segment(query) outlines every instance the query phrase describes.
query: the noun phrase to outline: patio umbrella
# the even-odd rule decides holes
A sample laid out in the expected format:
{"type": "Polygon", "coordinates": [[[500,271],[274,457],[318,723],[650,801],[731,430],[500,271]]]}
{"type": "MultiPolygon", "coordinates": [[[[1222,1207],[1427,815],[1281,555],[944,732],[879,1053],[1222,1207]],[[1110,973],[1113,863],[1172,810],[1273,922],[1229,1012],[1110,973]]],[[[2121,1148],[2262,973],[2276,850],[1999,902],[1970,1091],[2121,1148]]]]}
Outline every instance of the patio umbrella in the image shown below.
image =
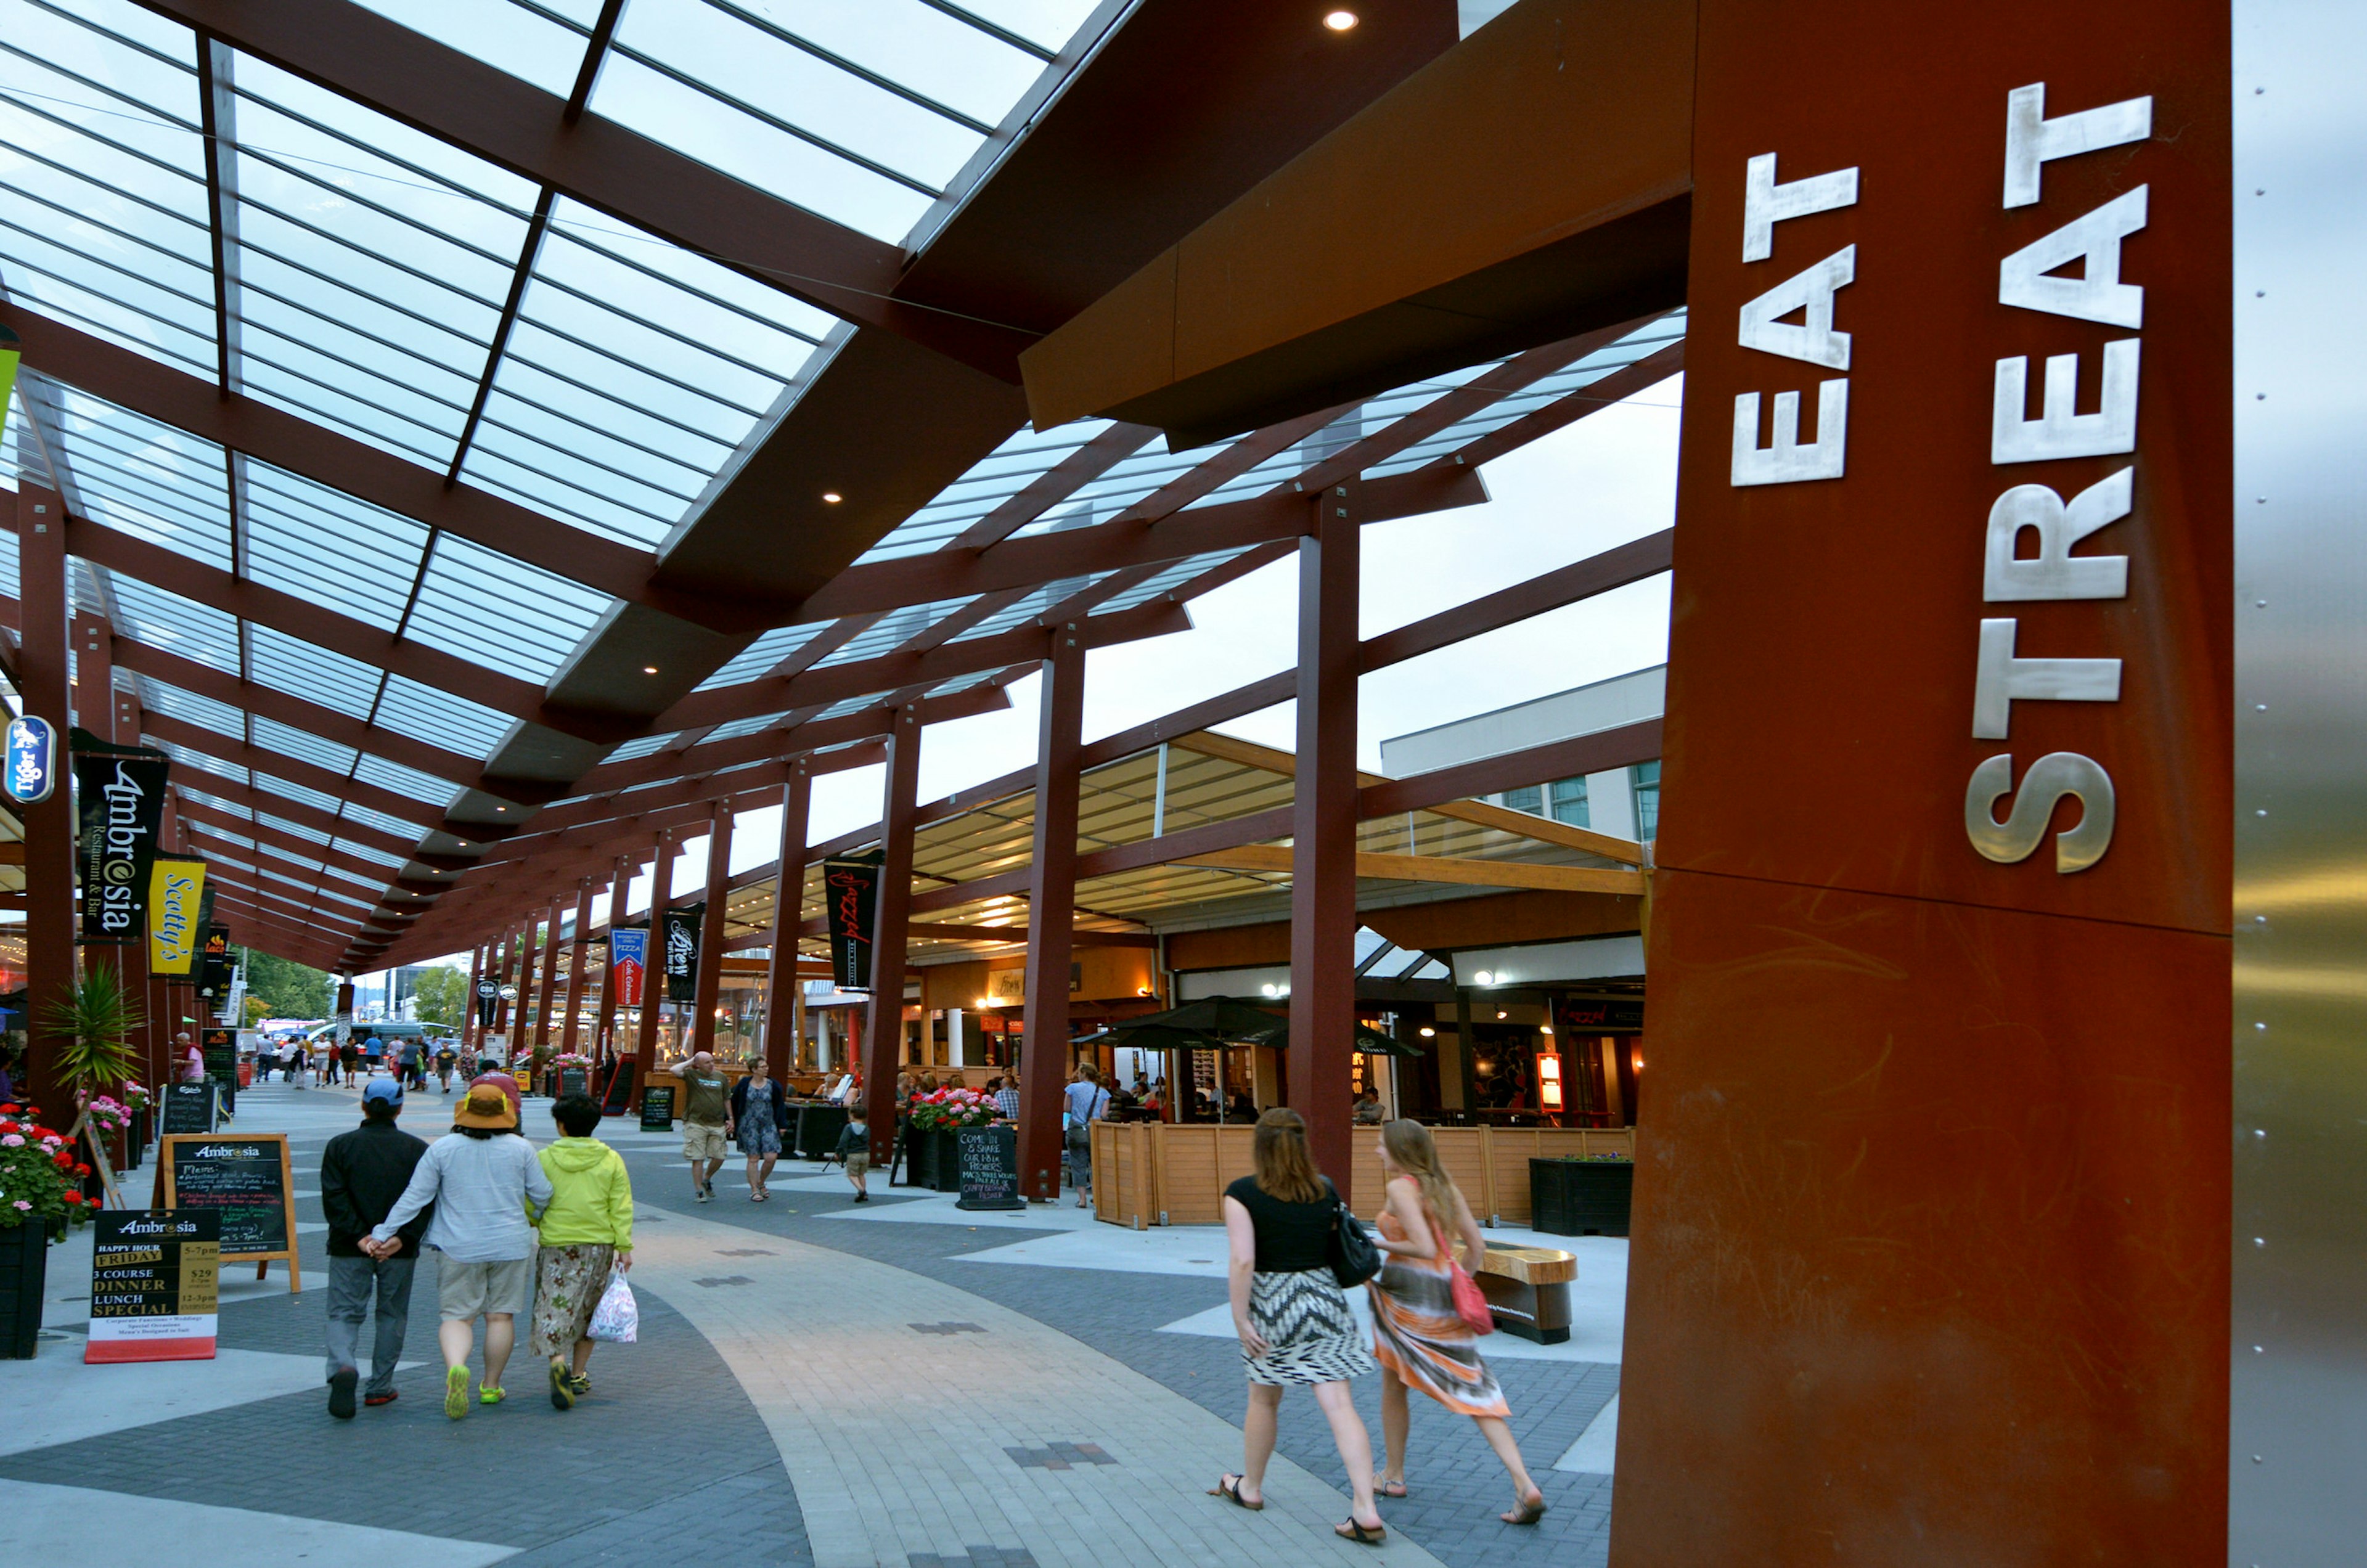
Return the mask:
{"type": "Polygon", "coordinates": [[[1212,997],[1161,1012],[1127,1019],[1119,1028],[1133,1029],[1154,1027],[1189,1032],[1225,1042],[1253,1038],[1285,1021],[1279,1010],[1229,997],[1212,997]]]}
{"type": "Polygon", "coordinates": [[[1142,1024],[1129,1021],[1116,1023],[1073,1042],[1084,1045],[1102,1045],[1153,1051],[1221,1049],[1229,1043],[1205,1032],[1158,1024],[1142,1024]]]}
{"type": "MultiPolygon", "coordinates": [[[[1354,1027],[1353,1052],[1363,1055],[1410,1058],[1425,1055],[1421,1049],[1359,1023],[1354,1027]]],[[[1284,1049],[1288,1043],[1288,1025],[1285,1021],[1253,1037],[1257,1044],[1284,1049]]]]}

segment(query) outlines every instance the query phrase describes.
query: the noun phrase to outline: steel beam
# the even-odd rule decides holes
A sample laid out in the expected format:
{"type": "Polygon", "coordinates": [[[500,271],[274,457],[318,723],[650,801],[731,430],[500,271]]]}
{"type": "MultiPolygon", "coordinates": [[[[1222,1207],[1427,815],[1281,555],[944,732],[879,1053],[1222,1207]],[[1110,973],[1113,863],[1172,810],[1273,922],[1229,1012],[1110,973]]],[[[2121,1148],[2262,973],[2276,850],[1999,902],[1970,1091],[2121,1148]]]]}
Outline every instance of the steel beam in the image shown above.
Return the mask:
{"type": "Polygon", "coordinates": [[[1017,1149],[1022,1190],[1029,1199],[1058,1203],[1061,1166],[1060,1103],[1069,1063],[1069,1006],[1078,849],[1080,774],[1085,650],[1072,636],[1058,635],[1043,659],[1025,978],[1025,1052],[1021,1069],[1022,1100],[1017,1149]]]}
{"type": "Polygon", "coordinates": [[[1315,500],[1310,531],[1299,546],[1297,737],[1292,816],[1288,1100],[1307,1119],[1309,1145],[1319,1169],[1339,1176],[1351,1169],[1351,1073],[1353,1049],[1357,805],[1356,740],[1360,529],[1353,485],[1341,482],[1315,500]]]}
{"type": "Polygon", "coordinates": [[[665,913],[670,902],[672,871],[675,854],[672,833],[662,829],[654,836],[651,873],[652,886],[648,913],[649,931],[636,1052],[636,1083],[645,1089],[655,1066],[658,1032],[666,992],[665,967],[665,913]]]}
{"type": "Polygon", "coordinates": [[[534,1050],[538,1055],[548,1048],[556,994],[557,964],[561,942],[561,902],[554,897],[548,907],[546,944],[542,957],[539,997],[534,1033],[534,1050]]]}
{"type": "MultiPolygon", "coordinates": [[[[596,1022],[596,1048],[594,1054],[606,1066],[611,1066],[618,1055],[615,1035],[617,1007],[613,945],[606,950],[602,973],[599,1009],[596,1022]]],[[[634,875],[635,863],[631,856],[617,855],[611,865],[608,915],[605,930],[613,933],[625,921],[630,883],[634,875]]]]}
{"type": "Polygon", "coordinates": [[[863,1093],[871,1114],[868,1123],[872,1160],[877,1169],[889,1170],[899,1118],[893,1092],[904,1038],[903,1020],[907,927],[912,905],[912,874],[922,727],[915,712],[905,716],[889,738],[883,805],[883,852],[875,909],[870,1004],[867,1010],[863,1093]]]}
{"type": "Polygon", "coordinates": [[[588,976],[588,943],[594,896],[594,880],[588,876],[580,879],[572,948],[561,1054],[576,1053],[579,1044],[580,1015],[588,976]]]}
{"type": "Polygon", "coordinates": [[[713,1051],[717,1034],[715,1012],[719,1002],[726,908],[729,888],[729,860],[733,818],[728,803],[718,801],[709,809],[707,877],[695,977],[691,1036],[694,1051],[713,1051]]]}
{"type": "Polygon", "coordinates": [[[27,974],[26,1011],[28,1043],[22,1092],[55,1120],[71,1119],[64,1080],[58,1076],[56,1056],[68,1042],[47,1024],[48,1010],[63,1003],[74,983],[75,968],[74,839],[69,755],[69,614],[63,505],[57,492],[37,487],[20,475],[13,503],[18,547],[19,641],[17,681],[25,713],[47,719],[56,729],[56,783],[47,799],[17,807],[25,842],[27,974]]]}

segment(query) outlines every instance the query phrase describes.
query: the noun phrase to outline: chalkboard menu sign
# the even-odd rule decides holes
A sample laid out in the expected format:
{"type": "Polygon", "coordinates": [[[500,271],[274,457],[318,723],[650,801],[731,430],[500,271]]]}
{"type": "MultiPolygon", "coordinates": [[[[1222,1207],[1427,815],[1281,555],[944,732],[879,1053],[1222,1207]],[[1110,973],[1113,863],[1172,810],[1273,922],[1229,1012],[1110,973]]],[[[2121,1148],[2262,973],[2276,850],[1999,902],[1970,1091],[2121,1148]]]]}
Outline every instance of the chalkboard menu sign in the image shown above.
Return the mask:
{"type": "Polygon", "coordinates": [[[959,1196],[956,1207],[965,1210],[1016,1210],[1025,1207],[1020,1194],[1015,1130],[1008,1126],[982,1126],[956,1129],[959,1165],[959,1196]]]}
{"type": "Polygon", "coordinates": [[[161,1131],[165,1134],[209,1134],[215,1131],[217,1123],[217,1086],[210,1080],[200,1083],[174,1083],[165,1087],[161,1131]]]}
{"type": "Polygon", "coordinates": [[[219,1134],[166,1136],[162,1142],[159,1171],[168,1210],[200,1211],[219,1215],[221,1258],[257,1260],[259,1279],[271,1258],[288,1258],[292,1289],[300,1289],[295,1250],[295,1222],[289,1148],[285,1134],[244,1137],[219,1134]]]}
{"type": "Polygon", "coordinates": [[[221,1215],[209,1210],[184,1211],[105,1211],[95,1216],[86,1364],[212,1359],[216,1352],[221,1215]]]}
{"type": "Polygon", "coordinates": [[[232,1028],[206,1027],[200,1029],[198,1043],[207,1077],[220,1087],[223,1114],[234,1114],[238,1077],[237,1030],[232,1028]]]}
{"type": "Polygon", "coordinates": [[[603,1115],[625,1115],[632,1103],[632,1090],[637,1062],[630,1058],[623,1058],[612,1068],[603,1103],[603,1115]]]}
{"type": "Polygon", "coordinates": [[[672,1085],[651,1085],[643,1090],[640,1124],[642,1131],[671,1131],[674,1115],[675,1088],[672,1085]]]}
{"type": "Polygon", "coordinates": [[[558,1070],[558,1095],[561,1098],[572,1094],[589,1095],[589,1069],[579,1066],[568,1066],[558,1070]]]}

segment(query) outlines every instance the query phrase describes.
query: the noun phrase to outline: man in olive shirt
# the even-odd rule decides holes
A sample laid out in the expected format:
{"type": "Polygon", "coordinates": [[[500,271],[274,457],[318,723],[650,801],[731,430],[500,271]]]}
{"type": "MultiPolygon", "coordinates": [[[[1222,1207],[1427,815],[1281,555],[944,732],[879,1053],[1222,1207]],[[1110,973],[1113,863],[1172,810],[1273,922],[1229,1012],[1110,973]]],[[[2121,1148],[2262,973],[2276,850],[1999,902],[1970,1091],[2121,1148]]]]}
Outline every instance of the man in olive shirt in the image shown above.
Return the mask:
{"type": "Polygon", "coordinates": [[[730,1122],[730,1100],[727,1077],[716,1070],[712,1055],[703,1050],[675,1069],[684,1086],[684,1152],[693,1173],[697,1201],[705,1202],[712,1200],[712,1179],[725,1162],[730,1122]]]}

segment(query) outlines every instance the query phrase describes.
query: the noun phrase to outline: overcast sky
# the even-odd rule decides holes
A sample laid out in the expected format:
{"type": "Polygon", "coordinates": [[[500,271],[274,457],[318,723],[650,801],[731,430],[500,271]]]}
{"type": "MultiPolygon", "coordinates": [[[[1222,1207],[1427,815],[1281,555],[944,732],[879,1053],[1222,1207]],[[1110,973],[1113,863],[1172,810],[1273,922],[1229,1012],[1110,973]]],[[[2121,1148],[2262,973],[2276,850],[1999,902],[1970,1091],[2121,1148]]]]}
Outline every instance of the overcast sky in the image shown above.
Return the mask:
{"type": "MultiPolygon", "coordinates": [[[[1680,378],[1673,378],[1500,459],[1481,470],[1492,500],[1481,506],[1365,526],[1363,534],[1362,635],[1369,637],[1671,525],[1674,510],[1680,378]]],[[[1665,575],[1408,661],[1359,681],[1360,765],[1377,773],[1382,739],[1624,673],[1665,660],[1669,604],[1665,575]]],[[[1191,603],[1192,631],[1089,652],[1083,724],[1087,740],[1124,729],[1295,665],[1296,561],[1286,558],[1191,603]]],[[[1031,676],[1010,687],[1010,709],[926,728],[920,773],[920,797],[930,800],[1030,764],[1035,755],[1038,680],[1031,676]]],[[[875,766],[815,779],[809,841],[821,841],[879,820],[884,769],[875,766]]],[[[736,819],[730,862],[735,872],[772,861],[778,847],[779,810],[743,811],[736,819]]],[[[1295,704],[1286,703],[1215,728],[1264,744],[1292,750],[1295,704]]],[[[697,840],[675,863],[674,892],[695,898],[703,890],[708,845],[697,840]]],[[[633,908],[647,907],[650,877],[644,873],[630,890],[633,908]]]]}

